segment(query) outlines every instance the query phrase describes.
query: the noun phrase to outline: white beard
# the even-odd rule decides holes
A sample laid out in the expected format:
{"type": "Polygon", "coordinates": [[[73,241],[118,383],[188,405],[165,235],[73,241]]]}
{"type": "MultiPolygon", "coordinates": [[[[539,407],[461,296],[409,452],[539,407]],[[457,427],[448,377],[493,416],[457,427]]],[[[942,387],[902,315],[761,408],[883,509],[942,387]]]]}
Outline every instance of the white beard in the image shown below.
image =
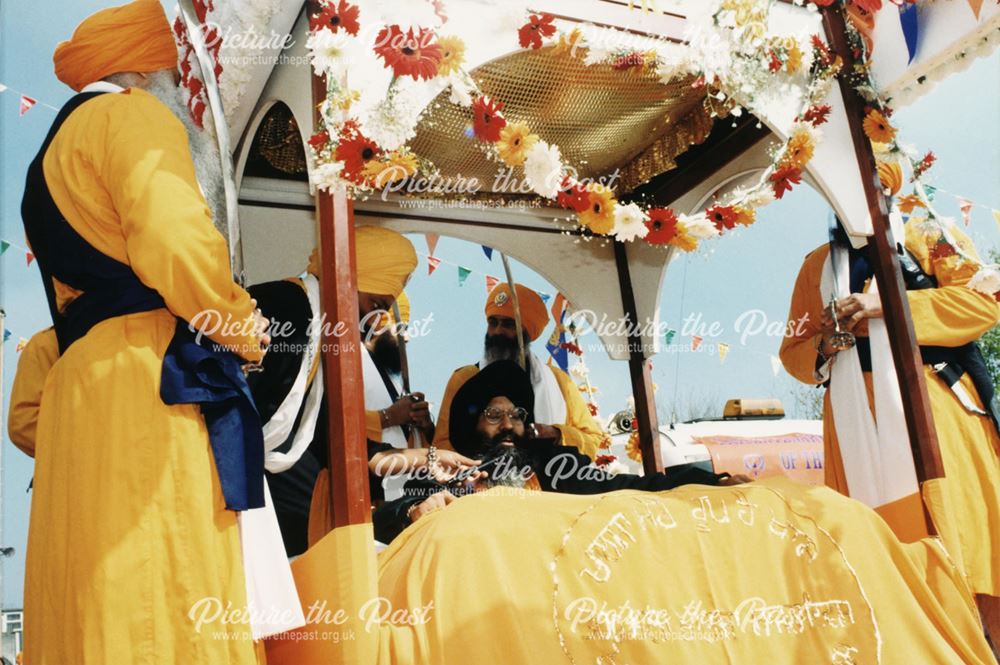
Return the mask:
{"type": "Polygon", "coordinates": [[[215,136],[213,120],[208,112],[204,114],[205,129],[198,129],[184,102],[182,91],[174,82],[172,72],[164,71],[147,75],[145,89],[156,97],[173,112],[186,129],[198,183],[212,215],[213,224],[228,241],[228,237],[225,190],[219,150],[215,136]]]}

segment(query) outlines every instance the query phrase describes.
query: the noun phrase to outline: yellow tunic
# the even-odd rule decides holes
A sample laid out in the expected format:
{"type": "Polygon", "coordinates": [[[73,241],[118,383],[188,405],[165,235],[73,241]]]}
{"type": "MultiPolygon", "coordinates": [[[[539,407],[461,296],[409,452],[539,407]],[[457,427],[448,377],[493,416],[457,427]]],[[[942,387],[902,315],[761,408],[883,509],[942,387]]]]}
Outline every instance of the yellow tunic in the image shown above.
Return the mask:
{"type": "MultiPolygon", "coordinates": [[[[216,665],[256,662],[248,623],[215,621],[196,631],[188,612],[199,600],[245,609],[246,598],[236,514],[225,509],[205,425],[197,405],[165,406],[159,395],[162,356],[175,331],[176,315],[188,320],[201,310],[215,310],[240,322],[253,313],[248,294],[230,279],[226,242],[213,226],[198,187],[184,127],[157,98],[139,89],[90,99],[71,114],[54,139],[42,165],[54,200],[73,228],[98,250],[132,267],[142,281],[162,294],[168,308],[113,318],[100,323],[70,347],[48,372],[38,415],[35,476],[28,541],[25,592],[25,661],[26,665],[202,663],[216,665]]],[[[219,333],[209,336],[254,361],[262,355],[255,339],[219,333]]]]}
{"type": "MultiPolygon", "coordinates": [[[[559,368],[549,367],[555,376],[567,406],[567,417],[565,423],[543,423],[556,427],[562,435],[562,444],[576,447],[583,453],[594,459],[598,454],[598,448],[607,447],[607,436],[592,415],[577,386],[568,375],[559,368]]],[[[478,373],[479,368],[473,364],[457,369],[452,375],[446,387],[439,412],[436,426],[434,444],[445,449],[453,449],[449,436],[449,420],[451,404],[455,394],[465,382],[478,373]]]]}
{"type": "MultiPolygon", "coordinates": [[[[962,559],[972,587],[978,593],[1000,596],[1000,464],[998,460],[1000,440],[989,418],[968,413],[945,383],[925,366],[925,374],[945,472],[944,499],[950,507],[949,526],[937,524],[943,535],[954,533],[959,542],[949,544],[962,559]]],[[[907,292],[918,344],[957,347],[977,339],[997,323],[1000,308],[994,299],[965,287],[976,270],[966,265],[960,267],[954,258],[936,259],[929,257],[928,240],[912,222],[906,226],[906,246],[928,274],[937,277],[939,288],[907,292]]],[[[795,335],[784,339],[780,353],[784,368],[798,380],[808,384],[815,384],[816,343],[823,306],[820,291],[821,272],[830,248],[823,246],[808,255],[801,269],[793,292],[789,315],[795,335]],[[799,321],[805,321],[799,330],[794,330],[799,321]]],[[[828,486],[847,494],[848,488],[835,429],[830,399],[828,393],[824,399],[824,418],[825,479],[828,486]]],[[[976,254],[971,241],[958,229],[953,230],[968,254],[976,254]]],[[[961,382],[980,407],[981,402],[967,374],[961,382]]],[[[871,373],[864,373],[870,405],[874,403],[871,373]]],[[[856,332],[867,335],[866,326],[856,332]]]]}
{"type": "Polygon", "coordinates": [[[35,447],[38,413],[42,397],[42,391],[47,374],[59,356],[58,343],[54,329],[50,327],[33,335],[20,355],[10,397],[8,424],[8,431],[11,441],[23,452],[31,457],[35,456],[35,447]]]}

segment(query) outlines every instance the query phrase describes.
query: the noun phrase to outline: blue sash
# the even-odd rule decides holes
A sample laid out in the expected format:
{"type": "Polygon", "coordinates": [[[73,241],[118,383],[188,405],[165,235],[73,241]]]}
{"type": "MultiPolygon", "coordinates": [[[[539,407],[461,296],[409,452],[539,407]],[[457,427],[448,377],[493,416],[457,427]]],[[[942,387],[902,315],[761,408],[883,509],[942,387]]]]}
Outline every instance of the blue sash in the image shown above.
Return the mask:
{"type": "MultiPolygon", "coordinates": [[[[27,237],[40,269],[61,353],[99,322],[119,316],[165,308],[163,297],[142,282],[130,267],[100,252],[75,231],[58,209],[46,184],[42,165],[45,154],[57,131],[72,111],[99,93],[85,93],[74,96],[60,111],[39,152],[29,167],[22,207],[22,216],[27,237]],[[52,278],[84,292],[60,312],[57,307],[52,278]]],[[[238,358],[204,337],[199,343],[187,322],[179,320],[163,361],[160,395],[165,404],[198,404],[204,417],[226,506],[230,510],[240,511],[264,506],[264,447],[261,423],[238,358]]]]}

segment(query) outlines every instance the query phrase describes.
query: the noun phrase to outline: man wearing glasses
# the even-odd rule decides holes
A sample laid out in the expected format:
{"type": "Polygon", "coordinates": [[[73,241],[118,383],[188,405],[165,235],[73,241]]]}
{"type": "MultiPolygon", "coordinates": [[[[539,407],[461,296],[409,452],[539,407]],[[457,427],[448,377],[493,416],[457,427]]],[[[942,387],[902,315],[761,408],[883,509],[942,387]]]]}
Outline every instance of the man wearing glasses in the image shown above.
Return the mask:
{"type": "Polygon", "coordinates": [[[514,361],[505,360],[492,363],[468,380],[456,393],[450,407],[451,441],[458,453],[481,461],[474,474],[461,475],[446,482],[425,478],[416,478],[407,482],[403,497],[385,504],[376,511],[373,517],[376,539],[387,544],[408,526],[430,512],[443,508],[463,494],[497,486],[575,494],[595,494],[619,490],[663,491],[687,484],[733,485],[751,481],[747,476],[711,473],[694,467],[643,476],[624,474],[612,475],[593,465],[591,459],[572,446],[560,445],[559,439],[541,437],[533,422],[534,397],[529,377],[514,361]]]}

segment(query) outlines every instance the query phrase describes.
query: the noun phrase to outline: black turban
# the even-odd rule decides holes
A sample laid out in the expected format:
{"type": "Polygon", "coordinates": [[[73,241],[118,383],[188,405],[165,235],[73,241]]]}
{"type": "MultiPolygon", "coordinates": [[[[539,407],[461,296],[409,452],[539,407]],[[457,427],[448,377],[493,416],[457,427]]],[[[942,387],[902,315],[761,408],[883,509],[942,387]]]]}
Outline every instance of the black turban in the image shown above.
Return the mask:
{"type": "Polygon", "coordinates": [[[510,360],[501,360],[490,364],[464,383],[454,396],[449,413],[449,437],[455,451],[473,457],[477,451],[479,440],[476,430],[480,414],[495,397],[502,396],[507,397],[515,406],[525,408],[528,413],[525,424],[533,423],[534,394],[528,374],[515,362],[510,360]]]}

